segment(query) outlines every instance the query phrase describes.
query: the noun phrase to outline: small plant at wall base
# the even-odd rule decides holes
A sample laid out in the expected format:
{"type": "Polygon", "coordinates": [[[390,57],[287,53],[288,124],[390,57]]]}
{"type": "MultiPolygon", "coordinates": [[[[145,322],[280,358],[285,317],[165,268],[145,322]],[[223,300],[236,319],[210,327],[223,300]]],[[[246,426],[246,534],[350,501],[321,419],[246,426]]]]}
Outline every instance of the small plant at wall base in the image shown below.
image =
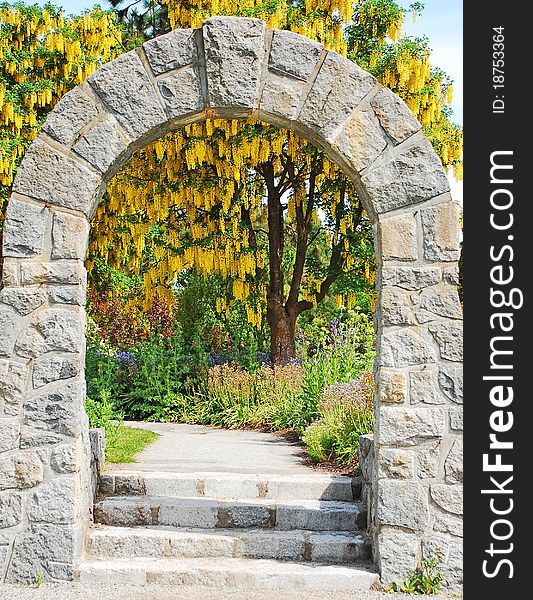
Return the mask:
{"type": "Polygon", "coordinates": [[[394,582],[385,590],[389,592],[397,592],[418,595],[427,595],[436,594],[440,592],[445,582],[443,573],[438,570],[439,562],[437,558],[432,557],[422,559],[416,569],[407,579],[402,582],[394,582]]]}

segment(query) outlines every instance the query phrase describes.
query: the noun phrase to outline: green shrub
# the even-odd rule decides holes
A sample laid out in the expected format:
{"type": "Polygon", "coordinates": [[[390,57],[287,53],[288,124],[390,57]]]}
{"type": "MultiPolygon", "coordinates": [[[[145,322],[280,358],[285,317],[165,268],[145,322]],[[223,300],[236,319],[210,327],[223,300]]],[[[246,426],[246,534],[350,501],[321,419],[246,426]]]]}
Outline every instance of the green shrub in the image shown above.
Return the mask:
{"type": "Polygon", "coordinates": [[[372,432],[374,424],[373,401],[373,378],[369,371],[346,383],[334,384],[325,389],[318,405],[319,419],[305,429],[303,440],[306,445],[310,458],[318,462],[329,461],[335,461],[345,465],[355,464],[360,436],[372,432]]]}
{"type": "Polygon", "coordinates": [[[386,591],[391,592],[398,592],[410,594],[427,595],[436,594],[440,592],[442,588],[444,580],[444,575],[438,569],[439,562],[437,558],[432,557],[423,559],[412,574],[404,582],[395,582],[388,587],[386,591]]]}

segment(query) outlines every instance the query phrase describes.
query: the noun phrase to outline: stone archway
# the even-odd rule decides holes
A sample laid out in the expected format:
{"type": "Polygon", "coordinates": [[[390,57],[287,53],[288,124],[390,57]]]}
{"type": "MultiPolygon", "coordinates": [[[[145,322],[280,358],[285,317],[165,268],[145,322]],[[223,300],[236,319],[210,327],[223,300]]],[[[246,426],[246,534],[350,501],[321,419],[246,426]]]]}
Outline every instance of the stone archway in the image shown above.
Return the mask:
{"type": "Polygon", "coordinates": [[[373,466],[371,520],[375,559],[384,581],[404,576],[424,553],[442,549],[444,559],[459,573],[462,529],[462,459],[461,308],[457,297],[458,223],[445,172],[420,126],[402,101],[351,61],[302,36],[285,31],[271,31],[258,19],[213,17],[197,30],[176,30],[108,63],[60,101],[27,153],[17,173],[7,211],[3,239],[3,276],[0,294],[0,581],[29,581],[40,572],[54,579],[71,579],[82,551],[90,513],[88,428],[84,407],[85,256],[90,221],[107,183],[135,151],[177,127],[215,115],[224,118],[257,118],[295,131],[321,148],[352,178],[375,225],[375,243],[379,266],[378,276],[375,447],[373,466]]]}

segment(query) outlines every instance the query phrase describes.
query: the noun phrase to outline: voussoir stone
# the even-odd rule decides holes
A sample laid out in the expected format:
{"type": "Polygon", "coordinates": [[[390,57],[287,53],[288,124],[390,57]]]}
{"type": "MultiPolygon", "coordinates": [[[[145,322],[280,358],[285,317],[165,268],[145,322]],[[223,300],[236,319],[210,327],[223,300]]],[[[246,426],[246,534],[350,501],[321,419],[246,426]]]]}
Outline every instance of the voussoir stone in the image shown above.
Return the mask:
{"type": "Polygon", "coordinates": [[[336,138],[332,143],[333,148],[352,164],[354,169],[359,172],[371,165],[387,146],[387,141],[386,137],[373,113],[369,107],[365,107],[357,110],[351,115],[336,138]]]}
{"type": "Polygon", "coordinates": [[[33,384],[34,388],[39,388],[52,382],[75,377],[79,371],[79,363],[75,360],[62,357],[50,357],[36,362],[33,368],[33,384]]]}
{"type": "Polygon", "coordinates": [[[295,120],[300,102],[303,92],[303,84],[299,81],[282,77],[270,72],[263,87],[260,105],[261,110],[272,115],[285,118],[289,120],[295,120]]]}
{"type": "Polygon", "coordinates": [[[120,160],[127,151],[129,139],[126,139],[126,134],[120,131],[116,122],[110,115],[106,119],[96,121],[90,129],[86,131],[74,146],[73,150],[79,155],[103,173],[106,173],[109,168],[115,161],[120,160]]]}
{"type": "Polygon", "coordinates": [[[131,51],[102,66],[101,68],[88,78],[88,82],[117,120],[134,140],[168,120],[159,100],[157,93],[152,84],[141,60],[135,51],[131,51]]]}
{"type": "Polygon", "coordinates": [[[203,110],[205,107],[205,103],[200,76],[196,66],[189,66],[171,74],[163,79],[158,81],[159,90],[161,95],[165,102],[168,114],[173,118],[180,117],[203,110]]]}
{"type": "Polygon", "coordinates": [[[10,403],[17,403],[23,398],[29,373],[29,367],[25,364],[7,360],[0,359],[0,399],[10,403]]]}
{"type": "Polygon", "coordinates": [[[446,511],[458,515],[463,515],[463,485],[432,484],[430,487],[430,493],[433,500],[437,505],[446,511]]]}
{"type": "Polygon", "coordinates": [[[307,81],[310,77],[315,69],[323,49],[323,45],[293,32],[284,30],[276,30],[273,33],[269,59],[269,68],[303,81],[307,81]]]}
{"type": "Polygon", "coordinates": [[[97,116],[98,112],[93,100],[79,87],[72,90],[62,97],[54,109],[48,116],[43,126],[43,130],[52,137],[64,145],[68,146],[75,142],[83,128],[91,122],[91,120],[97,116]]]}
{"type": "Polygon", "coordinates": [[[143,47],[148,61],[152,70],[155,75],[160,75],[176,69],[184,67],[198,61],[199,55],[195,37],[197,33],[192,29],[176,29],[166,34],[155,38],[144,43],[143,47]]]}
{"type": "Polygon", "coordinates": [[[429,513],[428,490],[421,485],[413,481],[402,481],[387,479],[382,479],[378,488],[377,507],[377,519],[381,524],[407,528],[416,531],[423,531],[429,523],[429,513]]]}
{"type": "Polygon", "coordinates": [[[400,143],[421,129],[421,125],[407,106],[402,99],[387,88],[382,88],[372,99],[370,103],[382,127],[396,144],[400,143]]]}
{"type": "Polygon", "coordinates": [[[40,254],[43,250],[45,233],[48,221],[49,211],[44,205],[30,202],[16,196],[12,196],[7,207],[3,232],[3,255],[7,257],[30,257],[40,254]]]}
{"type": "Polygon", "coordinates": [[[10,307],[0,304],[0,357],[4,356],[8,357],[12,355],[14,347],[14,343],[18,335],[22,328],[22,317],[10,307]]]}
{"type": "Polygon", "coordinates": [[[68,383],[56,390],[26,400],[23,409],[25,424],[36,429],[71,436],[77,435],[81,428],[81,416],[83,412],[84,385],[77,380],[72,383],[68,383]]]}
{"type": "Polygon", "coordinates": [[[431,324],[427,327],[437,342],[440,350],[441,357],[450,361],[462,361],[463,357],[463,330],[461,322],[449,321],[431,324]]]}
{"type": "Polygon", "coordinates": [[[441,163],[429,141],[425,138],[404,149],[398,146],[399,153],[388,161],[371,168],[362,177],[363,184],[375,210],[379,214],[403,207],[422,202],[449,191],[449,182],[443,169],[441,163]]]}
{"type": "Polygon", "coordinates": [[[86,218],[64,213],[54,212],[52,228],[52,259],[78,259],[83,260],[86,254],[89,232],[89,223],[86,218]]]}
{"type": "Polygon", "coordinates": [[[99,175],[82,164],[51,147],[38,137],[29,148],[18,170],[13,187],[14,191],[51,204],[81,211],[87,215],[91,213],[94,198],[98,195],[102,181],[99,175]]]}
{"type": "Polygon", "coordinates": [[[0,303],[13,307],[20,315],[25,316],[29,314],[41,306],[46,300],[46,291],[37,288],[15,287],[4,287],[0,292],[0,303]]]}
{"type": "Polygon", "coordinates": [[[424,254],[426,259],[432,261],[457,261],[460,255],[459,236],[458,207],[454,202],[450,201],[442,204],[425,208],[421,212],[422,227],[424,236],[424,254]]]}
{"type": "Polygon", "coordinates": [[[262,68],[265,57],[265,42],[266,26],[264,22],[258,19],[225,17],[212,17],[204,21],[202,28],[206,65],[209,105],[215,107],[239,107],[253,109],[258,105],[262,68]]]}
{"type": "Polygon", "coordinates": [[[382,406],[379,409],[379,419],[380,443],[386,446],[414,446],[441,438],[445,434],[446,425],[445,412],[442,408],[424,407],[408,407],[410,408],[382,406]]]}
{"type": "Polygon", "coordinates": [[[417,333],[411,329],[400,329],[383,333],[381,337],[380,360],[380,366],[391,367],[403,367],[435,362],[435,358],[434,353],[422,337],[417,333]]]}
{"type": "Polygon", "coordinates": [[[20,432],[20,425],[17,419],[4,419],[0,419],[0,453],[12,450],[18,447],[20,432]]]}
{"type": "Polygon", "coordinates": [[[348,59],[330,50],[327,54],[305,102],[299,117],[299,121],[311,129],[320,132],[326,139],[330,140],[351,115],[354,109],[371,90],[376,82],[375,78],[363,70],[348,59]]]}
{"type": "Polygon", "coordinates": [[[413,214],[408,213],[381,219],[378,224],[378,228],[381,244],[381,255],[383,260],[412,261],[418,259],[418,249],[416,220],[413,214]]]}

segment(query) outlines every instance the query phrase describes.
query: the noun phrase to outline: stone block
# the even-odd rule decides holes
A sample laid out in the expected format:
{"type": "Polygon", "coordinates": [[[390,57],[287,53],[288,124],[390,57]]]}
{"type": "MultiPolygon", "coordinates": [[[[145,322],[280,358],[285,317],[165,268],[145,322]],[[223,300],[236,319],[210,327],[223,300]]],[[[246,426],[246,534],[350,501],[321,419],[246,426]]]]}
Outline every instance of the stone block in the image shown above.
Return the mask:
{"type": "Polygon", "coordinates": [[[12,450],[17,449],[19,445],[20,425],[17,419],[8,419],[2,418],[0,421],[0,453],[12,450]]]}
{"type": "Polygon", "coordinates": [[[370,103],[381,125],[396,145],[400,143],[421,129],[421,125],[401,98],[386,88],[382,88],[372,99],[370,103]]]}
{"type": "Polygon", "coordinates": [[[0,530],[6,528],[13,527],[19,524],[23,520],[22,501],[22,495],[16,492],[0,492],[0,530]]]}
{"type": "Polygon", "coordinates": [[[43,465],[36,453],[31,451],[21,453],[15,456],[11,456],[4,458],[0,458],[0,490],[17,489],[24,489],[31,488],[42,482],[44,476],[43,465]]]}
{"type": "Polygon", "coordinates": [[[305,81],[309,79],[316,67],[323,49],[323,45],[293,32],[285,30],[275,30],[273,34],[269,59],[269,69],[273,70],[300,80],[305,81]]]}
{"type": "Polygon", "coordinates": [[[181,68],[194,63],[199,60],[198,50],[195,38],[196,34],[194,29],[176,29],[166,34],[144,42],[143,46],[148,62],[153,72],[157,76],[181,68]]]}
{"type": "Polygon", "coordinates": [[[441,443],[433,447],[424,447],[421,452],[418,453],[417,462],[417,477],[421,479],[436,478],[438,474],[441,443]]]}
{"type": "Polygon", "coordinates": [[[48,297],[50,302],[56,304],[65,304],[79,306],[85,306],[85,286],[69,286],[53,285],[48,287],[48,297]]]}
{"type": "Polygon", "coordinates": [[[300,102],[303,92],[303,86],[300,82],[286,78],[280,77],[270,73],[265,82],[262,93],[260,105],[261,110],[269,114],[284,118],[288,120],[295,120],[300,102]]]}
{"type": "MultiPolygon", "coordinates": [[[[302,560],[304,556],[305,542],[303,536],[294,536],[290,533],[280,532],[275,533],[270,531],[265,533],[254,531],[255,532],[243,534],[237,541],[238,556],[249,557],[263,559],[286,560],[302,560]]],[[[323,547],[324,555],[327,555],[327,548],[323,547]]],[[[316,546],[312,549],[316,550],[316,546]]]]}
{"type": "Polygon", "coordinates": [[[419,404],[419,403],[436,405],[441,404],[445,404],[446,400],[440,391],[437,381],[437,374],[435,370],[429,368],[419,371],[413,371],[409,373],[409,395],[411,404],[419,404]]]}
{"type": "Polygon", "coordinates": [[[388,371],[384,369],[380,369],[376,385],[377,385],[377,394],[380,403],[404,403],[406,399],[406,378],[404,373],[400,371],[388,371]]]}
{"type": "Polygon", "coordinates": [[[87,215],[91,215],[94,198],[98,196],[102,182],[100,176],[79,162],[69,157],[37,138],[29,148],[17,172],[12,190],[50,204],[80,211],[87,215]]]}
{"type": "Polygon", "coordinates": [[[449,409],[450,427],[451,429],[457,431],[463,431],[463,411],[462,407],[452,407],[449,409]]]}
{"type": "Polygon", "coordinates": [[[458,362],[462,361],[463,357],[463,329],[462,322],[457,322],[448,320],[448,321],[431,324],[427,327],[435,339],[439,347],[441,357],[446,360],[458,362]]]}
{"type": "Polygon", "coordinates": [[[399,153],[388,161],[372,168],[362,176],[362,182],[373,207],[378,214],[419,203],[449,191],[449,183],[440,161],[428,140],[424,139],[404,149],[398,145],[399,153]]]}
{"type": "Polygon", "coordinates": [[[463,482],[463,444],[461,440],[455,440],[445,460],[445,478],[447,483],[454,484],[463,482]]]}
{"type": "Polygon", "coordinates": [[[411,261],[418,259],[418,246],[416,220],[412,213],[407,213],[381,219],[378,224],[378,229],[381,242],[381,256],[384,261],[390,260],[411,261]]]}
{"type": "Polygon", "coordinates": [[[10,287],[4,287],[0,292],[0,304],[4,304],[13,307],[20,315],[25,316],[29,314],[41,306],[46,300],[46,291],[36,288],[10,287]]]}
{"type": "Polygon", "coordinates": [[[8,403],[13,404],[19,403],[24,397],[29,372],[29,368],[26,364],[0,359],[0,399],[8,403]]]}
{"type": "Polygon", "coordinates": [[[125,134],[121,132],[116,122],[111,116],[107,116],[107,118],[94,123],[90,129],[86,131],[73,148],[75,152],[103,173],[106,173],[114,163],[125,155],[128,147],[128,141],[125,134]]]}
{"type": "Polygon", "coordinates": [[[219,507],[217,501],[207,501],[190,499],[186,501],[178,501],[174,500],[162,501],[159,511],[158,523],[162,525],[170,525],[176,527],[209,528],[213,528],[217,525],[219,507]]]}
{"type": "Polygon", "coordinates": [[[56,390],[28,399],[23,407],[24,423],[33,428],[75,437],[79,433],[81,426],[81,417],[84,409],[83,404],[85,396],[84,391],[84,383],[76,380],[63,386],[56,390]]]}
{"type": "Polygon", "coordinates": [[[412,407],[406,408],[401,407],[381,406],[379,410],[379,436],[380,444],[384,446],[415,446],[441,438],[444,434],[446,427],[445,411],[441,408],[434,408],[426,407],[416,408],[412,407]]]}
{"type": "Polygon", "coordinates": [[[342,128],[338,135],[332,143],[333,148],[338,151],[341,156],[349,161],[358,172],[370,166],[383,151],[387,146],[387,139],[377,120],[372,111],[368,106],[357,110],[352,114],[342,128]]]}
{"type": "Polygon", "coordinates": [[[463,375],[462,368],[458,367],[454,367],[446,365],[440,367],[438,379],[441,390],[449,399],[458,404],[463,404],[463,375]]]}
{"type": "Polygon", "coordinates": [[[403,325],[412,325],[416,323],[413,311],[413,307],[408,294],[399,289],[388,286],[381,289],[381,302],[379,306],[383,320],[384,326],[403,325]]]}
{"type": "Polygon", "coordinates": [[[212,17],[204,21],[202,28],[206,65],[209,105],[215,107],[239,107],[253,110],[258,105],[262,69],[265,58],[265,40],[266,26],[264,22],[258,19],[223,17],[212,17]]]}
{"type": "Polygon", "coordinates": [[[401,368],[403,367],[435,362],[435,357],[433,351],[422,337],[412,329],[405,328],[386,332],[382,334],[381,340],[380,357],[380,366],[401,368]]]}
{"type": "Polygon", "coordinates": [[[283,530],[302,529],[320,531],[352,531],[358,529],[360,515],[358,507],[352,504],[335,502],[321,503],[317,502],[309,503],[300,502],[292,504],[278,504],[276,508],[275,524],[277,529],[283,530]]]}
{"type": "Polygon", "coordinates": [[[414,465],[415,453],[409,450],[390,448],[381,448],[378,453],[378,477],[390,479],[413,479],[415,476],[415,470],[414,465]]]}
{"type": "Polygon", "coordinates": [[[70,475],[62,475],[52,480],[42,484],[35,490],[31,492],[28,498],[28,505],[27,509],[28,519],[32,522],[44,522],[50,524],[66,524],[75,522],[75,483],[74,478],[70,475]]]}
{"type": "Polygon", "coordinates": [[[22,285],[58,284],[63,285],[86,285],[86,271],[82,261],[56,261],[54,262],[36,263],[30,262],[21,264],[20,272],[22,285]]]}
{"type": "Polygon", "coordinates": [[[433,289],[425,291],[419,296],[419,307],[424,310],[438,316],[456,319],[462,319],[463,314],[457,290],[452,288],[447,290],[437,290],[433,289]]]}
{"type": "Polygon", "coordinates": [[[89,223],[85,218],[63,213],[55,212],[54,214],[52,228],[52,259],[75,259],[84,260],[87,248],[89,232],[89,223]]]}
{"type": "Polygon", "coordinates": [[[432,484],[430,487],[430,492],[432,500],[442,509],[450,513],[461,515],[463,514],[463,485],[432,484]]]}
{"type": "Polygon", "coordinates": [[[388,528],[382,528],[377,539],[379,551],[379,556],[378,561],[380,569],[382,582],[386,584],[398,580],[403,580],[414,571],[417,565],[418,551],[418,538],[416,534],[412,533],[395,531],[388,528]]]}
{"type": "Polygon", "coordinates": [[[458,210],[457,205],[451,201],[446,203],[440,204],[426,208],[421,211],[422,226],[424,237],[424,255],[427,260],[434,261],[457,261],[460,255],[459,240],[459,233],[458,210]]]}
{"type": "Polygon", "coordinates": [[[76,472],[78,469],[76,447],[74,444],[63,444],[54,447],[51,452],[50,461],[50,465],[55,472],[60,474],[76,472]]]}
{"type": "Polygon", "coordinates": [[[272,526],[273,520],[269,506],[259,504],[245,503],[237,503],[231,504],[219,506],[216,527],[225,528],[263,528],[272,526]]]}
{"type": "Polygon", "coordinates": [[[3,260],[3,266],[2,273],[1,282],[3,286],[16,286],[20,285],[19,268],[18,269],[19,263],[10,258],[6,257],[3,260]]]}
{"type": "Polygon", "coordinates": [[[382,479],[378,488],[376,521],[381,525],[387,525],[406,528],[415,531],[422,531],[426,529],[429,523],[429,513],[428,491],[421,485],[412,481],[402,481],[382,479]]]}
{"type": "Polygon", "coordinates": [[[375,78],[364,71],[348,59],[330,50],[327,54],[305,102],[299,117],[300,122],[311,129],[320,132],[325,139],[331,140],[348,119],[355,108],[361,101],[373,88],[376,82],[375,78]]]}
{"type": "Polygon", "coordinates": [[[462,516],[459,516],[446,512],[438,510],[434,510],[434,518],[433,529],[437,532],[447,533],[453,535],[461,537],[463,536],[463,520],[462,516]]]}
{"type": "Polygon", "coordinates": [[[93,100],[78,86],[63,96],[54,109],[48,116],[43,126],[43,131],[58,141],[66,146],[72,145],[78,138],[82,130],[97,116],[98,112],[93,100]]]}
{"type": "Polygon", "coordinates": [[[166,121],[167,117],[160,103],[159,98],[139,57],[135,51],[131,51],[125,54],[99,68],[97,72],[90,76],[87,81],[102,100],[105,106],[134,140],[145,134],[166,121]]]}
{"type": "Polygon", "coordinates": [[[3,231],[3,257],[29,257],[42,254],[44,246],[44,239],[49,215],[49,211],[44,205],[28,201],[14,194],[8,202],[3,231]]]}
{"type": "Polygon", "coordinates": [[[22,328],[22,319],[14,310],[9,307],[0,304],[0,357],[9,357],[13,354],[14,342],[22,328]]]}
{"type": "Polygon", "coordinates": [[[168,114],[173,118],[182,117],[189,114],[199,112],[205,108],[205,103],[200,76],[199,77],[198,67],[190,66],[173,73],[167,77],[158,81],[158,85],[161,95],[164,99],[168,114]]]}
{"type": "MultiPolygon", "coordinates": [[[[420,290],[430,286],[437,285],[441,280],[442,274],[442,270],[438,267],[393,266],[384,261],[382,268],[382,284],[389,286],[396,286],[403,289],[410,290],[420,290]]],[[[382,241],[384,236],[382,234],[382,241]]]]}
{"type": "Polygon", "coordinates": [[[53,382],[74,377],[79,373],[79,361],[58,356],[52,356],[39,361],[34,364],[33,371],[33,387],[36,389],[53,382]]]}

